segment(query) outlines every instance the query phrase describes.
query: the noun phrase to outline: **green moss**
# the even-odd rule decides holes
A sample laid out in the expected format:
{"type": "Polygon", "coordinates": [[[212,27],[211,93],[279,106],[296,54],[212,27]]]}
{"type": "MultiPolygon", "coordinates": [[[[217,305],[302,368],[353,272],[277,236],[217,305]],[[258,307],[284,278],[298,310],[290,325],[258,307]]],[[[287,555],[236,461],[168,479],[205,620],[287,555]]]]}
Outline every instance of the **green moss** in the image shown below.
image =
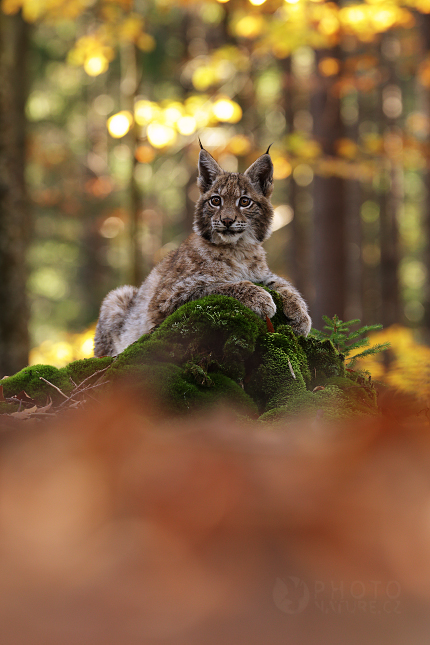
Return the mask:
{"type": "Polygon", "coordinates": [[[62,369],[40,365],[28,367],[17,374],[1,381],[6,398],[23,390],[39,403],[44,404],[48,395],[56,402],[64,399],[55,389],[40,379],[41,375],[67,394],[78,384],[95,372],[109,367],[104,378],[110,383],[105,387],[115,389],[119,380],[128,378],[137,393],[149,392],[165,411],[174,414],[184,414],[225,401],[239,413],[255,416],[259,410],[263,419],[273,420],[305,411],[316,412],[321,409],[326,418],[337,418],[357,414],[374,414],[377,410],[375,390],[362,376],[345,371],[344,360],[329,340],[323,341],[294,335],[283,312],[281,296],[269,289],[279,309],[271,321],[276,331],[270,333],[265,322],[236,300],[225,296],[213,295],[183,305],[151,333],[144,336],[128,347],[117,357],[92,358],[74,362],[62,369]],[[324,389],[312,391],[316,385],[322,385],[324,389]]]}
{"type": "Polygon", "coordinates": [[[54,402],[61,400],[63,397],[50,385],[41,380],[42,377],[60,389],[66,394],[73,390],[73,385],[70,380],[65,369],[59,369],[49,365],[34,365],[25,368],[16,374],[1,380],[1,385],[3,385],[3,392],[5,397],[10,397],[24,390],[28,395],[39,403],[45,403],[48,395],[51,397],[54,402]]]}
{"type": "Polygon", "coordinates": [[[318,385],[323,385],[327,378],[339,376],[345,376],[344,356],[338,353],[333,344],[330,340],[320,341],[312,337],[299,336],[298,342],[306,355],[308,363],[310,376],[310,382],[309,387],[313,388],[318,385]]]}
{"type": "Polygon", "coordinates": [[[369,413],[377,413],[378,409],[377,402],[377,393],[373,386],[368,382],[361,383],[349,377],[333,377],[326,380],[326,386],[334,385],[341,389],[344,397],[348,400],[350,406],[358,412],[369,413]]]}
{"type": "Polygon", "coordinates": [[[345,395],[341,388],[333,384],[326,386],[322,389],[315,392],[306,391],[292,396],[285,405],[272,409],[260,416],[261,421],[269,422],[284,421],[300,415],[318,415],[321,419],[328,420],[337,420],[359,416],[363,414],[377,414],[377,408],[364,408],[351,398],[345,395]]]}
{"type": "Polygon", "coordinates": [[[94,357],[86,359],[78,360],[71,363],[59,371],[63,372],[64,371],[69,378],[70,376],[77,385],[88,377],[97,372],[104,369],[113,363],[113,357],[103,357],[99,358],[94,357]]]}
{"type": "Polygon", "coordinates": [[[128,347],[115,361],[112,367],[113,372],[119,372],[128,364],[169,362],[181,365],[190,361],[196,364],[215,362],[223,374],[235,380],[239,380],[245,376],[245,362],[254,353],[257,339],[265,330],[265,324],[251,310],[232,298],[216,295],[211,295],[196,301],[186,303],[165,320],[153,333],[145,336],[128,347]]]}
{"type": "Polygon", "coordinates": [[[193,412],[224,402],[240,413],[257,417],[257,407],[253,401],[236,382],[222,374],[214,373],[203,385],[196,382],[195,374],[190,371],[183,370],[177,365],[166,363],[140,365],[133,364],[121,374],[125,378],[129,378],[135,389],[144,392],[144,396],[150,395],[162,407],[165,412],[172,414],[181,414],[193,412]]]}
{"type": "Polygon", "coordinates": [[[309,373],[306,356],[298,344],[297,338],[289,327],[283,334],[277,333],[267,333],[261,338],[258,350],[261,355],[261,362],[246,385],[246,389],[256,401],[259,406],[260,410],[267,410],[278,407],[283,404],[293,395],[306,390],[306,382],[304,378],[308,378],[309,373]]]}
{"type": "Polygon", "coordinates": [[[50,396],[54,403],[58,402],[64,399],[58,391],[40,378],[42,377],[57,387],[66,395],[70,393],[74,387],[73,382],[78,384],[93,373],[107,366],[112,363],[114,359],[110,357],[104,357],[102,358],[93,358],[76,361],[61,369],[48,365],[35,365],[27,367],[16,374],[1,380],[5,397],[10,397],[24,390],[27,394],[37,402],[41,404],[45,403],[48,396],[50,396]]]}
{"type": "Polygon", "coordinates": [[[0,414],[10,414],[14,412],[19,410],[19,403],[0,402],[0,414]]]}

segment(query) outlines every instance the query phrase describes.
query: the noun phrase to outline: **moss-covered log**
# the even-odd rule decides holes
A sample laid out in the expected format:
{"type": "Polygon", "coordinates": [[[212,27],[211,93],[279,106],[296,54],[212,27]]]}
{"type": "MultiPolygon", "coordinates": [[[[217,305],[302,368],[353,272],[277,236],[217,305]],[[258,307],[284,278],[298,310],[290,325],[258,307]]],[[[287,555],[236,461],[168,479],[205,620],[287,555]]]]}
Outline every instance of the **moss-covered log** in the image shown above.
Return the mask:
{"type": "Polygon", "coordinates": [[[43,365],[31,366],[2,381],[4,396],[9,397],[23,390],[36,401],[43,403],[48,395],[58,402],[62,397],[52,384],[66,394],[90,375],[108,367],[102,378],[107,381],[106,388],[114,388],[119,381],[128,379],[138,391],[150,392],[167,412],[178,414],[196,410],[223,401],[249,417],[273,420],[312,410],[328,418],[377,413],[375,392],[368,382],[345,369],[343,356],[337,352],[331,342],[296,336],[290,328],[280,306],[272,322],[275,331],[268,330],[268,325],[235,299],[218,295],[211,295],[196,301],[185,304],[164,321],[160,326],[131,345],[115,358],[107,357],[76,361],[61,369],[43,365]]]}

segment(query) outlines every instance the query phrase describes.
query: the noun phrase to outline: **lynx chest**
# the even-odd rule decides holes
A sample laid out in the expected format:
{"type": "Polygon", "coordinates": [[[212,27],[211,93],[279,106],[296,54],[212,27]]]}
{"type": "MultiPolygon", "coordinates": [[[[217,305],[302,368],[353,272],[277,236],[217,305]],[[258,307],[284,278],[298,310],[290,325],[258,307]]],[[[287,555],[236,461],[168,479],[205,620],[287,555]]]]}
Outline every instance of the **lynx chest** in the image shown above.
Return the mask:
{"type": "Polygon", "coordinates": [[[243,250],[228,248],[224,249],[218,248],[208,263],[209,272],[212,279],[217,281],[221,280],[227,282],[236,282],[246,280],[253,282],[258,282],[263,280],[268,271],[264,253],[261,248],[247,250],[243,250]]]}

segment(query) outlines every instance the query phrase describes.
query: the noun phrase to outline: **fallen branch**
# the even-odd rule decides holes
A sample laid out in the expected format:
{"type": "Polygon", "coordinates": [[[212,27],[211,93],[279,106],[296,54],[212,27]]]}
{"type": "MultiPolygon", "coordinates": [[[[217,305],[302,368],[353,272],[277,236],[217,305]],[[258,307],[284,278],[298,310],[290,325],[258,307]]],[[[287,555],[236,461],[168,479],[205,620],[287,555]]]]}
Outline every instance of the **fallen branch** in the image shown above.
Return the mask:
{"type": "Polygon", "coordinates": [[[70,400],[71,397],[67,397],[67,395],[65,394],[56,386],[43,377],[40,377],[38,378],[48,384],[59,392],[66,400],[70,400]]]}
{"type": "Polygon", "coordinates": [[[58,407],[58,408],[62,408],[67,402],[72,401],[77,404],[82,403],[82,401],[77,401],[72,398],[78,394],[83,394],[83,393],[106,384],[110,381],[106,381],[102,383],[97,383],[93,385],[87,386],[85,389],[73,391],[69,398],[67,396],[66,400],[61,403],[58,407]]]}
{"type": "Polygon", "coordinates": [[[80,384],[76,386],[76,391],[79,391],[85,383],[95,376],[96,375],[104,373],[107,370],[112,366],[110,365],[106,366],[108,367],[101,369],[103,370],[98,370],[94,372],[83,380],[80,384]]]}

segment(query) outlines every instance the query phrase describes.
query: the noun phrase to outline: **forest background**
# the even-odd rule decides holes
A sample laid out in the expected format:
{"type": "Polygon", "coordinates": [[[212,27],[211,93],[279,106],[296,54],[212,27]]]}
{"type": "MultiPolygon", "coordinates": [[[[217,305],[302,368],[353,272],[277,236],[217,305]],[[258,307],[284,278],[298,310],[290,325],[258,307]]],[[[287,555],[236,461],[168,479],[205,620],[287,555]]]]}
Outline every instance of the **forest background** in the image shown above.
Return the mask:
{"type": "Polygon", "coordinates": [[[12,374],[31,361],[59,365],[92,354],[92,338],[101,300],[109,290],[123,283],[139,284],[158,260],[181,243],[190,231],[196,196],[197,136],[227,171],[242,171],[270,145],[275,170],[274,233],[265,245],[272,270],[291,279],[308,300],[315,328],[322,328],[322,314],[412,328],[417,341],[430,342],[430,292],[427,279],[430,261],[430,0],[367,0],[363,2],[329,2],[318,0],[182,0],[2,0],[0,15],[0,374],[12,374]]]}

